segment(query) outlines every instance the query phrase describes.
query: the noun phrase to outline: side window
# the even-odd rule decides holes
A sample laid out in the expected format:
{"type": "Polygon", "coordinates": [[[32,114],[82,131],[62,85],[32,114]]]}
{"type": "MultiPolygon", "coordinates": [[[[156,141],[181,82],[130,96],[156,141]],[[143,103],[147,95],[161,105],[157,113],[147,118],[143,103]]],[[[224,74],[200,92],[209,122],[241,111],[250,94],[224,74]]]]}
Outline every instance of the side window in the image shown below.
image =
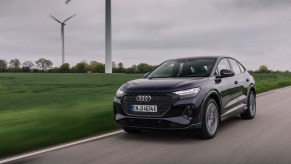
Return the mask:
{"type": "Polygon", "coordinates": [[[232,70],[231,69],[228,61],[225,57],[224,59],[221,59],[217,67],[217,73],[219,74],[222,69],[232,70]]]}
{"type": "Polygon", "coordinates": [[[238,64],[240,68],[241,72],[242,73],[243,73],[247,70],[239,63],[238,64]]]}
{"type": "Polygon", "coordinates": [[[236,73],[234,74],[240,74],[241,72],[240,68],[238,64],[235,60],[231,59],[229,59],[229,60],[234,72],[236,73]]]}

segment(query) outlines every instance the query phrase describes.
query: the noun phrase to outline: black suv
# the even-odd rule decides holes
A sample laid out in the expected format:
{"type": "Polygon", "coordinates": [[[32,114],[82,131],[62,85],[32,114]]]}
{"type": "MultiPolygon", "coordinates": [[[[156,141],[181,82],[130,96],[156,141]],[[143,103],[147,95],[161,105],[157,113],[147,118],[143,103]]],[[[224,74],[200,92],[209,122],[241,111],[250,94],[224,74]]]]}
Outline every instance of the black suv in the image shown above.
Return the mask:
{"type": "Polygon", "coordinates": [[[126,132],[131,133],[138,132],[144,129],[183,129],[200,128],[201,135],[205,138],[213,138],[216,134],[220,122],[232,116],[240,114],[243,119],[254,119],[256,111],[256,98],[255,81],[242,64],[233,58],[220,56],[216,57],[204,57],[182,58],[166,61],[151,72],[146,74],[144,78],[130,81],[122,85],[115,94],[113,110],[115,122],[123,128],[126,132]]]}

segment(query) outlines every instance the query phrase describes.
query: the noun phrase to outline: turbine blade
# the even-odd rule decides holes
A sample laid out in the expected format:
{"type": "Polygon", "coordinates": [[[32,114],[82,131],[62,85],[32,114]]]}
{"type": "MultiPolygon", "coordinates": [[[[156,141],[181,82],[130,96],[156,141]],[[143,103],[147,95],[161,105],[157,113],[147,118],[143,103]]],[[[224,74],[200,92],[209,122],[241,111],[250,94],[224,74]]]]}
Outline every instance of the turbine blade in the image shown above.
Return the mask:
{"type": "Polygon", "coordinates": [[[76,14],[75,14],[71,16],[64,21],[62,22],[64,23],[70,19],[76,16],[76,14]]]}
{"type": "Polygon", "coordinates": [[[66,0],[65,4],[66,3],[67,4],[72,0],[66,0]]]}
{"type": "Polygon", "coordinates": [[[51,18],[60,23],[62,23],[62,22],[58,20],[58,19],[51,15],[50,16],[51,18]]]}

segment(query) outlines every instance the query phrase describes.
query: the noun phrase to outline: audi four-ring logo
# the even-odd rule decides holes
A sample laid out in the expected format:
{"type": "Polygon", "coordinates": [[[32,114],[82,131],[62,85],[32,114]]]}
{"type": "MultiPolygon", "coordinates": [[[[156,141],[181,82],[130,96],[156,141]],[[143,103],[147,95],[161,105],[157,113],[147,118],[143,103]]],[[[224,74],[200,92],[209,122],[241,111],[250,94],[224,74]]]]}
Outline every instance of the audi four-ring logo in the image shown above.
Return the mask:
{"type": "Polygon", "coordinates": [[[136,101],[141,102],[150,102],[151,100],[151,96],[147,95],[139,95],[136,97],[136,101]]]}

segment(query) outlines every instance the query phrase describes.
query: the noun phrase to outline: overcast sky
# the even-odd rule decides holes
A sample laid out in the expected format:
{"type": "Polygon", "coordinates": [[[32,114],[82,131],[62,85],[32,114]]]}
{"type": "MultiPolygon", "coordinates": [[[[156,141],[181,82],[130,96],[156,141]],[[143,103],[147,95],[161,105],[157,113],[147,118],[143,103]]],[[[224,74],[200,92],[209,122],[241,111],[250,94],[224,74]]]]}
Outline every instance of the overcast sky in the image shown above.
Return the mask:
{"type": "MultiPolygon", "coordinates": [[[[207,55],[225,55],[233,57],[239,60],[249,69],[257,69],[260,65],[265,64],[275,70],[291,70],[291,0],[185,0],[112,0],[113,46],[113,62],[123,62],[126,67],[143,62],[156,65],[170,58],[207,55]]],[[[76,13],[76,17],[68,21],[65,28],[66,50],[66,61],[73,65],[82,60],[90,61],[95,60],[104,63],[105,45],[105,0],[73,0],[66,6],[63,0],[0,0],[0,58],[8,60],[18,58],[22,62],[26,60],[35,61],[42,57],[52,60],[55,66],[59,66],[61,62],[61,26],[49,17],[49,13],[62,20],[76,13]]]]}

